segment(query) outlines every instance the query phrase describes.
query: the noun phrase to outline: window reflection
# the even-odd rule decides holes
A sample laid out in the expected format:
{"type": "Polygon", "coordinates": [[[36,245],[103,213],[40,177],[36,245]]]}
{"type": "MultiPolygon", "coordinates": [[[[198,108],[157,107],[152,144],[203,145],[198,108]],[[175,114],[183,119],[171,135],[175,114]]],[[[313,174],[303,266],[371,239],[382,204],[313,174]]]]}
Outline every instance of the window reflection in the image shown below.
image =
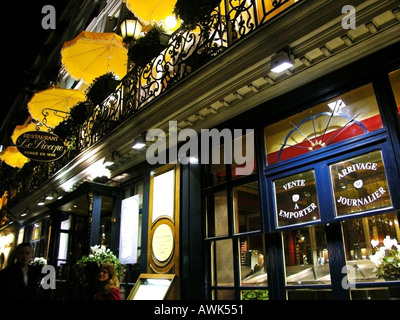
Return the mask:
{"type": "Polygon", "coordinates": [[[207,236],[209,237],[227,235],[228,233],[228,216],[227,199],[227,195],[226,191],[222,191],[209,195],[207,198],[207,236]]]}
{"type": "Polygon", "coordinates": [[[400,116],[400,69],[390,73],[390,75],[389,76],[393,91],[393,92],[397,106],[397,108],[399,116],[400,116]]]}
{"type": "Polygon", "coordinates": [[[240,259],[241,281],[241,286],[267,286],[268,282],[267,278],[265,246],[264,241],[264,237],[260,235],[260,236],[243,237],[239,239],[240,245],[240,259]]]}
{"type": "Polygon", "coordinates": [[[364,86],[348,92],[280,121],[266,127],[264,131],[268,165],[272,164],[299,156],[369,132],[382,128],[382,122],[373,88],[370,83],[364,86]]]}
{"type": "Polygon", "coordinates": [[[333,185],[337,215],[345,215],[381,208],[388,207],[392,205],[383,161],[381,151],[378,150],[367,154],[331,165],[330,168],[333,185]]]}
{"type": "Polygon", "coordinates": [[[384,214],[357,219],[342,221],[342,225],[345,243],[345,247],[347,264],[348,275],[351,282],[380,281],[384,281],[384,278],[378,278],[376,265],[371,260],[372,255],[376,253],[377,248],[384,246],[384,239],[389,236],[392,239],[400,240],[400,236],[399,223],[395,212],[390,214],[384,214]]]}
{"type": "Polygon", "coordinates": [[[212,266],[212,286],[234,286],[233,265],[233,258],[232,241],[229,239],[226,240],[221,240],[213,242],[211,246],[211,254],[213,263],[212,266]]]}
{"type": "Polygon", "coordinates": [[[235,232],[240,233],[257,230],[261,230],[260,215],[260,206],[259,201],[258,182],[257,181],[233,188],[234,213],[235,221],[235,232]]]}
{"type": "Polygon", "coordinates": [[[305,284],[321,284],[330,283],[329,261],[325,231],[323,226],[312,227],[293,230],[290,230],[283,232],[283,237],[285,257],[286,273],[286,281],[288,285],[305,284]]]}

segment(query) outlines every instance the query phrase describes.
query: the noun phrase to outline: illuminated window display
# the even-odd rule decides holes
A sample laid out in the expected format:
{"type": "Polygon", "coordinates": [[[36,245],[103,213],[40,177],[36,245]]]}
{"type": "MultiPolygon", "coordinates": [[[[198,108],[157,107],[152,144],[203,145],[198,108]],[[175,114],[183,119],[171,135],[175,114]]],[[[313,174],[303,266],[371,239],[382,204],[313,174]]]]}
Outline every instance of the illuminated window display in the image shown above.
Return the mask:
{"type": "Polygon", "coordinates": [[[325,284],[330,283],[329,263],[328,265],[329,257],[327,247],[327,242],[323,226],[319,226],[292,230],[283,232],[283,237],[285,253],[286,277],[286,282],[288,285],[309,284],[325,284]]]}
{"type": "Polygon", "coordinates": [[[382,122],[372,85],[370,84],[353,90],[317,105],[295,115],[268,126],[264,130],[267,155],[267,163],[269,165],[289,159],[317,150],[330,146],[334,144],[378,129],[382,127],[382,122]]]}
{"type": "Polygon", "coordinates": [[[336,211],[338,216],[377,209],[383,208],[391,206],[391,202],[384,165],[380,151],[375,151],[355,158],[340,162],[330,166],[331,177],[333,184],[333,190],[335,194],[335,199],[336,211]]]}
{"type": "MultiPolygon", "coordinates": [[[[245,300],[278,299],[296,300],[309,299],[400,299],[400,274],[383,261],[399,261],[399,193],[396,188],[398,181],[393,146],[390,142],[387,114],[383,112],[382,104],[393,102],[391,98],[384,100],[380,87],[375,83],[365,83],[363,85],[329,95],[328,99],[320,98],[317,104],[298,106],[300,112],[259,126],[265,148],[255,148],[255,159],[265,159],[249,177],[239,178],[233,174],[233,165],[208,165],[205,170],[206,242],[209,246],[210,258],[210,276],[209,299],[241,299],[245,300]]],[[[398,70],[388,74],[397,104],[390,107],[399,109],[398,70]]],[[[389,89],[388,82],[384,85],[389,89]]]]}
{"type": "Polygon", "coordinates": [[[389,76],[392,87],[393,92],[397,106],[397,109],[400,117],[400,69],[397,70],[390,73],[389,76]]]}
{"type": "Polygon", "coordinates": [[[276,180],[275,180],[276,206],[276,211],[278,227],[282,226],[298,224],[319,220],[319,210],[314,172],[312,171],[308,171],[303,173],[302,173],[276,180]]]}

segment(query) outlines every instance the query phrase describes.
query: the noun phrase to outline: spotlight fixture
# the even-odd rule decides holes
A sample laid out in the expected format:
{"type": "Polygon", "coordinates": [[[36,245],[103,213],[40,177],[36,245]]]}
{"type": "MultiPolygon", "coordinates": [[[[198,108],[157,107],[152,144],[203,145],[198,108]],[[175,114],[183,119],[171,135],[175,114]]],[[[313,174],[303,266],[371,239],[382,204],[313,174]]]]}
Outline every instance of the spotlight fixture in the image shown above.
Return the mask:
{"type": "Polygon", "coordinates": [[[280,73],[286,70],[294,65],[294,58],[292,54],[291,48],[287,48],[280,51],[271,58],[271,71],[275,73],[280,73]]]}
{"type": "Polygon", "coordinates": [[[146,146],[146,142],[144,136],[145,135],[144,133],[134,138],[132,148],[138,150],[142,149],[143,148],[146,146]]]}
{"type": "Polygon", "coordinates": [[[115,151],[110,154],[106,156],[103,162],[103,165],[106,167],[108,167],[114,164],[117,159],[118,161],[119,156],[118,152],[115,151]]]}

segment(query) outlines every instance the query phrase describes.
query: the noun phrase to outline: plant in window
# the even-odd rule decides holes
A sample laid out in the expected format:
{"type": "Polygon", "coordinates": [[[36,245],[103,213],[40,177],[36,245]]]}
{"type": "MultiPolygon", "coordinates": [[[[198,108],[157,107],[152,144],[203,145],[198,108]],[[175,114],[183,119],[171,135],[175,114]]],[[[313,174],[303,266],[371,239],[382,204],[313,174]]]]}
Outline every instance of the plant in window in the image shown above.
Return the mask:
{"type": "Polygon", "coordinates": [[[377,240],[371,240],[372,245],[376,250],[375,254],[370,256],[370,260],[375,264],[377,271],[376,273],[379,278],[390,279],[395,279],[400,278],[400,247],[396,239],[391,239],[390,236],[386,236],[386,237],[383,241],[383,246],[378,249],[379,241],[377,240]]]}

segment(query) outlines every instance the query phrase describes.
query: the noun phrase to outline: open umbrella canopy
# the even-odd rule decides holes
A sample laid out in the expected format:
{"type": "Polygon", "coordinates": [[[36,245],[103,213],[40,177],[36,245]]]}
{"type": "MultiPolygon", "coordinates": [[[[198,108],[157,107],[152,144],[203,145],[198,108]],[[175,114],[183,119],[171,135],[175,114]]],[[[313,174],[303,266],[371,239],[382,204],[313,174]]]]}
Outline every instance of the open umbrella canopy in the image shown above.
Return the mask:
{"type": "Polygon", "coordinates": [[[3,161],[10,166],[16,168],[22,168],[25,164],[26,163],[30,161],[29,158],[28,158],[21,154],[17,148],[17,147],[13,146],[9,146],[4,150],[0,153],[0,157],[2,161],[3,161]]]}
{"type": "Polygon", "coordinates": [[[17,125],[14,130],[11,136],[11,138],[14,144],[16,144],[16,141],[18,137],[22,134],[26,132],[33,131],[35,131],[37,126],[35,123],[30,123],[22,125],[17,125]]]}
{"type": "Polygon", "coordinates": [[[35,93],[28,103],[28,110],[33,119],[37,120],[47,126],[53,128],[66,118],[71,108],[77,104],[86,100],[87,99],[85,93],[79,90],[58,88],[56,86],[48,89],[35,93]]]}
{"type": "Polygon", "coordinates": [[[145,0],[147,1],[139,0],[124,0],[128,9],[133,13],[141,20],[146,24],[151,24],[155,21],[159,22],[162,21],[165,23],[165,19],[168,17],[174,16],[173,12],[176,0],[145,0]]]}
{"type": "Polygon", "coordinates": [[[65,42],[61,50],[61,60],[63,65],[67,71],[73,78],[82,80],[88,84],[92,83],[94,79],[109,72],[116,74],[121,79],[127,74],[128,51],[123,42],[121,37],[114,33],[101,33],[82,31],[77,37],[72,40],[65,42]]]}

